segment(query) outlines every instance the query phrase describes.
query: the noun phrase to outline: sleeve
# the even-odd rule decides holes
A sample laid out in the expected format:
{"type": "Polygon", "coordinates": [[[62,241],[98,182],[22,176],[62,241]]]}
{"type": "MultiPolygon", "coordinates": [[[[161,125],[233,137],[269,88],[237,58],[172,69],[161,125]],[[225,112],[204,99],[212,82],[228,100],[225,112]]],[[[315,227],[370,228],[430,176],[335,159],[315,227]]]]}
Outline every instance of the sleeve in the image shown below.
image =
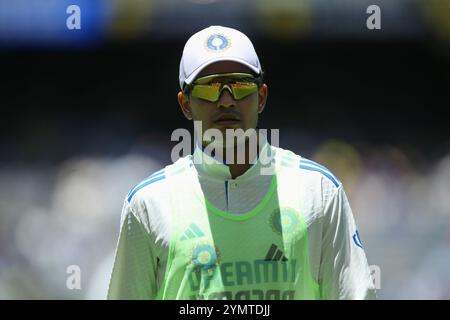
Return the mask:
{"type": "Polygon", "coordinates": [[[155,242],[142,223],[132,210],[129,203],[125,199],[125,203],[122,211],[119,237],[116,249],[115,258],[108,291],[107,299],[131,299],[135,300],[148,299],[155,299],[157,292],[157,270],[158,258],[156,253],[155,242]]]}
{"type": "Polygon", "coordinates": [[[319,274],[319,282],[322,299],[353,299],[358,300],[367,299],[376,299],[375,287],[372,279],[370,270],[354,219],[346,194],[341,184],[336,190],[324,209],[324,218],[322,238],[322,250],[319,274]]]}

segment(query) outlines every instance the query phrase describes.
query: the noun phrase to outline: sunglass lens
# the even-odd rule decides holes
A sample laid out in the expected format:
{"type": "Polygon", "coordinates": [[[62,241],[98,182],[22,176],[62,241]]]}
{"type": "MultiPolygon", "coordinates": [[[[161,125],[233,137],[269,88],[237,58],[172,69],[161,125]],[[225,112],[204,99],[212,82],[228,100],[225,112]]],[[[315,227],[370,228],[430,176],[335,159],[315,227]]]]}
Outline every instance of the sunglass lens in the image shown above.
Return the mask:
{"type": "Polygon", "coordinates": [[[235,99],[238,100],[242,99],[251,94],[257,91],[257,85],[254,83],[246,83],[242,82],[240,83],[236,83],[232,85],[233,94],[235,99]]]}

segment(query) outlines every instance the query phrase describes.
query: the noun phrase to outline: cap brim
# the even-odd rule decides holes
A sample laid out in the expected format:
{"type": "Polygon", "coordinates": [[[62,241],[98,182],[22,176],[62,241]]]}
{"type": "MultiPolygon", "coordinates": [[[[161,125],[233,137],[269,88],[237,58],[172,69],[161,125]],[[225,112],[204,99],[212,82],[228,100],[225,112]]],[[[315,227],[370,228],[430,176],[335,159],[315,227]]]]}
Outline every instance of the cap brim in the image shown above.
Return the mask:
{"type": "Polygon", "coordinates": [[[206,67],[216,62],[225,61],[231,61],[239,63],[249,68],[258,75],[260,74],[261,70],[261,69],[254,66],[243,60],[238,58],[228,57],[217,57],[219,58],[212,59],[206,62],[197,68],[184,82],[184,83],[189,85],[190,84],[194,81],[199,73],[206,67]]]}

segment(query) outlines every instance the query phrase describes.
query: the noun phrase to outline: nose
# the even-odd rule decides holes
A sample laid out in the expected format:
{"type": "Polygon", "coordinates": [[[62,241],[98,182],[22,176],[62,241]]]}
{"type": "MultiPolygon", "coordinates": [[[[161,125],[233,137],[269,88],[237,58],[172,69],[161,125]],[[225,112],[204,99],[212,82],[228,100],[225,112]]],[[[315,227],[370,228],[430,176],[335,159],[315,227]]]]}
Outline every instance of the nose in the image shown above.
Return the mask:
{"type": "Polygon", "coordinates": [[[222,89],[219,98],[218,103],[218,107],[226,107],[224,108],[234,107],[235,105],[235,101],[232,95],[231,90],[226,84],[222,89]]]}

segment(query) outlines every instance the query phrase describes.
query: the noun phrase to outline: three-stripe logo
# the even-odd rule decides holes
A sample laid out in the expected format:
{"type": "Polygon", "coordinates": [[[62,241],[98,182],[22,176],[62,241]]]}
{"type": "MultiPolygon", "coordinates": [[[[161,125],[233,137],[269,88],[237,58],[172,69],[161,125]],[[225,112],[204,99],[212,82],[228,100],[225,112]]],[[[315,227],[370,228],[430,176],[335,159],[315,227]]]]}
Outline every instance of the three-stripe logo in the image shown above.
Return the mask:
{"type": "Polygon", "coordinates": [[[265,261],[286,261],[288,260],[286,256],[285,257],[283,253],[275,244],[271,244],[271,246],[268,251],[265,258],[265,261]]]}
{"type": "Polygon", "coordinates": [[[194,223],[191,223],[186,230],[185,230],[180,238],[180,240],[187,240],[201,237],[205,235],[201,229],[194,223]]]}

